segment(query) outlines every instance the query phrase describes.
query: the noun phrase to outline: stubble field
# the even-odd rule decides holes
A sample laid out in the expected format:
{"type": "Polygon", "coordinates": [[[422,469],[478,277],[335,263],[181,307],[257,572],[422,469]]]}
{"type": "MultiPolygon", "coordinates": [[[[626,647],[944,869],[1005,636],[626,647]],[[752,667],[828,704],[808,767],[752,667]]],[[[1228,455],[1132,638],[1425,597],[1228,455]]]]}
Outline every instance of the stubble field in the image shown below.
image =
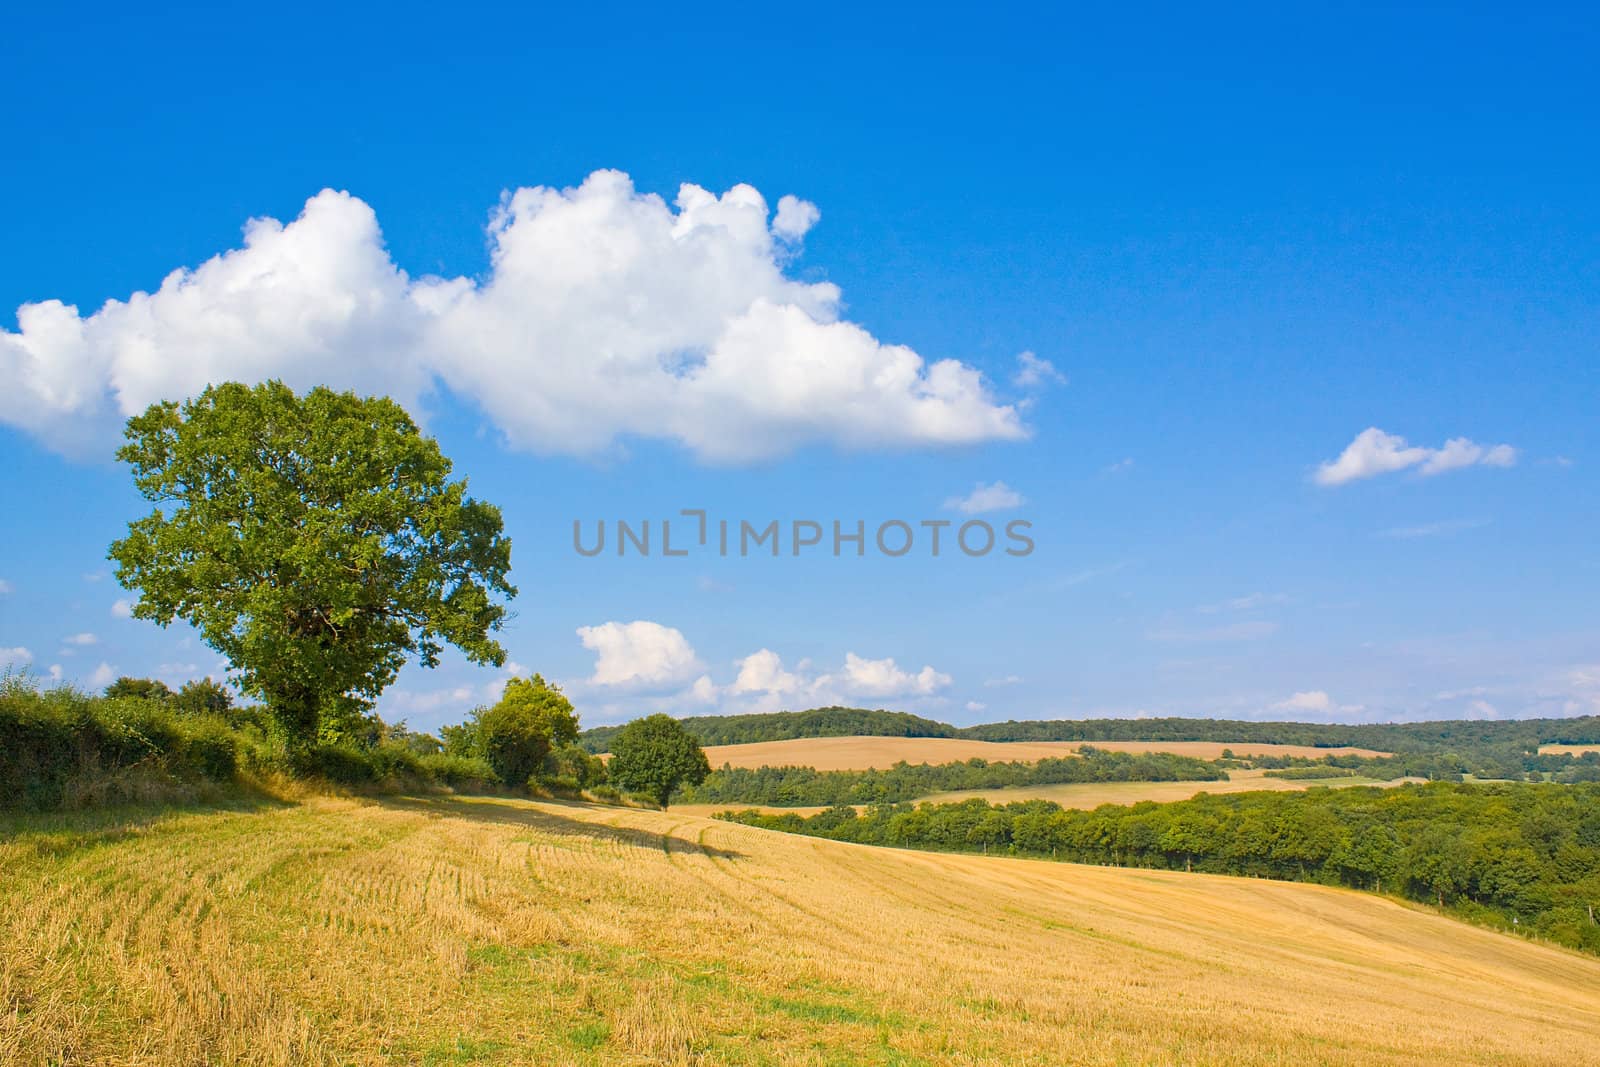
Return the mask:
{"type": "Polygon", "coordinates": [[[323,800],[147,817],[107,813],[10,819],[0,830],[0,1062],[98,1064],[572,1063],[841,1064],[1573,1064],[1587,1061],[1600,1041],[1600,960],[1479,929],[1367,894],[1267,881],[875,849],[777,834],[674,813],[493,799],[323,800]]]}

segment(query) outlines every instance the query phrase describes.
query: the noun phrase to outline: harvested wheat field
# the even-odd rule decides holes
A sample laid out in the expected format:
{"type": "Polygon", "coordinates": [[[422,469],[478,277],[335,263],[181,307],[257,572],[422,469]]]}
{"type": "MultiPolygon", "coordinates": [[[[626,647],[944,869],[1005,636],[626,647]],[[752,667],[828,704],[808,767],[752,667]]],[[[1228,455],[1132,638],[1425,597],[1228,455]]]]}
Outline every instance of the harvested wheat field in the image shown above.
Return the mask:
{"type": "Polygon", "coordinates": [[[1538,747],[1539,754],[1567,754],[1575,756],[1581,756],[1593,752],[1600,753],[1600,745],[1579,745],[1545,744],[1538,747]]]}
{"type": "Polygon", "coordinates": [[[1117,742],[991,742],[961,739],[846,736],[810,738],[707,747],[706,753],[712,767],[806,766],[821,770],[844,770],[885,769],[901,761],[913,764],[946,764],[978,757],[994,762],[1025,761],[1074,756],[1085,743],[1104,750],[1128,752],[1162,752],[1208,759],[1220,758],[1226,749],[1238,756],[1259,755],[1301,756],[1319,758],[1336,755],[1382,756],[1388,754],[1360,748],[1318,748],[1310,746],[1251,743],[1125,741],[1117,742]]]}
{"type": "MultiPolygon", "coordinates": [[[[911,803],[949,803],[978,798],[997,805],[1043,798],[1070,809],[1091,809],[1106,804],[1130,805],[1145,801],[1166,802],[1189,799],[1201,793],[1217,794],[1256,791],[1297,791],[1316,787],[1339,788],[1355,786],[1392,787],[1426,779],[1406,777],[1387,781],[1357,776],[1293,780],[1268,777],[1259,769],[1231,770],[1227,781],[1187,781],[1068,783],[943,792],[920,798],[911,803]]],[[[726,802],[713,804],[684,804],[673,807],[673,812],[709,816],[722,811],[755,809],[765,813],[810,815],[829,809],[825,806],[780,807],[768,805],[726,802]]]]}
{"type": "Polygon", "coordinates": [[[669,813],[506,800],[433,799],[410,801],[315,799],[300,804],[134,818],[109,814],[13,820],[0,849],[0,1062],[96,1064],[664,1064],[1572,1064],[1591,1061],[1600,1038],[1600,960],[1510,937],[1357,892],[1245,879],[885,850],[790,836],[669,813]]]}
{"type": "Polygon", "coordinates": [[[1227,781],[1208,781],[1072,783],[939,793],[917,802],[945,803],[980,798],[998,804],[1037,799],[1050,800],[1066,808],[1091,809],[1106,804],[1131,804],[1147,801],[1167,802],[1189,799],[1201,793],[1217,794],[1256,791],[1296,791],[1316,787],[1340,788],[1354,786],[1372,786],[1391,787],[1424,779],[1404,778],[1387,781],[1355,776],[1310,780],[1295,780],[1267,777],[1263,770],[1231,770],[1227,781]]]}

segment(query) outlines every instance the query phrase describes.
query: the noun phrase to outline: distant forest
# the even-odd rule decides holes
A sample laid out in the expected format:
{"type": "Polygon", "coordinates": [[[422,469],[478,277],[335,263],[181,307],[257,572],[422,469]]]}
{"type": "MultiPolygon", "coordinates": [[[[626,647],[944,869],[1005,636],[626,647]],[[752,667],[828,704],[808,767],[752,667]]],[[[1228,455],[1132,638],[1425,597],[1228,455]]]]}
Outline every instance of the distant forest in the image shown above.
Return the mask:
{"type": "MultiPolygon", "coordinates": [[[[679,720],[704,746],[738,744],[817,737],[855,736],[918,737],[952,738],[962,736],[961,730],[948,725],[902,712],[830,706],[808,710],[758,714],[689,717],[679,720]]],[[[579,743],[591,753],[603,753],[621,726],[598,727],[582,732],[579,743]]]]}
{"type": "Polygon", "coordinates": [[[1400,895],[1450,909],[1463,917],[1538,935],[1595,954],[1600,948],[1600,785],[1430,783],[1386,789],[1364,787],[1291,793],[1260,792],[1201,796],[1190,800],[1076,811],[1038,800],[996,806],[979,799],[956,804],[878,805],[863,812],[843,805],[805,819],[794,813],[725,812],[717,817],[754,826],[858,843],[943,851],[978,851],[1101,864],[1176,869],[1316,882],[1400,895]]]}

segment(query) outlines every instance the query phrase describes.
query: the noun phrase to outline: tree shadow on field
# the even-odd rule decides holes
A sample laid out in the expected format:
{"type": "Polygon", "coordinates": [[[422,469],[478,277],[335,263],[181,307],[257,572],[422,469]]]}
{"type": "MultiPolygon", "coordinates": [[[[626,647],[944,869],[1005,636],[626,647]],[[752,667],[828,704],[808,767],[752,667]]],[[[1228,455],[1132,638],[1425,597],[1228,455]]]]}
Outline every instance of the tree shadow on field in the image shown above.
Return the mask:
{"type": "MultiPolygon", "coordinates": [[[[716,859],[736,860],[745,858],[745,853],[713,847],[687,839],[640,828],[606,825],[560,814],[551,808],[595,811],[601,806],[561,800],[540,800],[536,809],[495,797],[472,799],[457,797],[405,797],[380,799],[379,804],[435,817],[450,817],[476,822],[523,827],[550,835],[610,842],[661,851],[669,855],[698,853],[716,859]]],[[[615,808],[620,813],[633,809],[615,808]]]]}

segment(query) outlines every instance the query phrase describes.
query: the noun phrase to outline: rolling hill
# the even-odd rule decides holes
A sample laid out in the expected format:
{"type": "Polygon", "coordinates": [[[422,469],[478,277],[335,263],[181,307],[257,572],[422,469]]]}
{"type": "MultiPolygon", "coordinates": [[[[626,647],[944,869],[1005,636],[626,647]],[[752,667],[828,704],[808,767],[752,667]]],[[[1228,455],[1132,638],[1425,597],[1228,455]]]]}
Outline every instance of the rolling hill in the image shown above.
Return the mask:
{"type": "Polygon", "coordinates": [[[987,1064],[1573,1064],[1587,1061],[1600,1041],[1600,960],[1474,927],[1369,894],[1260,880],[870,848],[773,833],[676,813],[496,799],[313,800],[150,814],[106,812],[8,818],[0,839],[0,1062],[322,1064],[424,1063],[987,1064]]]}
{"type": "MultiPolygon", "coordinates": [[[[1028,761],[1075,756],[1084,742],[995,742],[947,738],[867,736],[827,736],[707,747],[705,752],[712,767],[804,766],[823,771],[885,769],[898,762],[944,764],[980,758],[993,762],[1028,761]]],[[[1245,742],[1234,744],[1221,742],[1113,741],[1094,743],[1094,747],[1121,752],[1163,752],[1211,760],[1230,750],[1239,756],[1262,755],[1321,757],[1340,755],[1382,756],[1388,753],[1356,748],[1330,748],[1245,742]]]]}

